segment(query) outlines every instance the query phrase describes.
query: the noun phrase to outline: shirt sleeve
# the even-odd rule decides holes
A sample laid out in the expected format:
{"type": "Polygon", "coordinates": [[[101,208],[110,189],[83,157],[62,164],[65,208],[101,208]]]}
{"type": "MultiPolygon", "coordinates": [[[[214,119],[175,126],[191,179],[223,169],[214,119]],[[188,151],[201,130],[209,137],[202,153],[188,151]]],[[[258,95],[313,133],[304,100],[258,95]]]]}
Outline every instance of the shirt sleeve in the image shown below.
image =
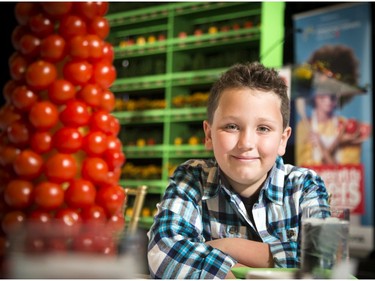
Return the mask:
{"type": "Polygon", "coordinates": [[[183,170],[179,167],[176,171],[169,184],[162,201],[158,206],[158,212],[154,219],[154,222],[148,233],[149,240],[148,251],[148,260],[151,278],[172,279],[212,279],[216,278],[223,279],[237,261],[217,249],[205,244],[205,240],[202,234],[203,230],[203,225],[200,204],[201,197],[199,176],[194,175],[194,171],[183,170]]]}

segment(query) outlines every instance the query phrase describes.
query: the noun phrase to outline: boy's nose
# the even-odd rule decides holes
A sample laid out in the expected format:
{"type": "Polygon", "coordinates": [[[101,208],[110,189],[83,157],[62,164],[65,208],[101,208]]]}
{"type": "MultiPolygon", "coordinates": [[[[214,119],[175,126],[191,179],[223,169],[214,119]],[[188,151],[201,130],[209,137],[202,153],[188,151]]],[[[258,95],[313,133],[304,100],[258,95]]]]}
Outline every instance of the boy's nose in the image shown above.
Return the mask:
{"type": "Polygon", "coordinates": [[[238,149],[243,150],[248,150],[254,148],[255,144],[255,134],[253,133],[249,130],[244,130],[246,131],[242,131],[239,135],[238,143],[237,145],[238,149]]]}

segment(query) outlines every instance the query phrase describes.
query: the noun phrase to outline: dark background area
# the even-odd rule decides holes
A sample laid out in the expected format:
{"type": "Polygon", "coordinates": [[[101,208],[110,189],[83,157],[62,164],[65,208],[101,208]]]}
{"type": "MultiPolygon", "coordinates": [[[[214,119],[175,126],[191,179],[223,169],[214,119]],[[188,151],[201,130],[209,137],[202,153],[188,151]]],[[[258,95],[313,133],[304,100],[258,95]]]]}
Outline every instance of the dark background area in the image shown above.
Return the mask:
{"type": "MultiPolygon", "coordinates": [[[[8,65],[8,60],[11,55],[14,51],[11,41],[11,34],[14,28],[18,25],[14,15],[14,8],[17,2],[0,2],[0,18],[2,22],[2,25],[0,29],[0,40],[2,41],[1,46],[0,64],[1,68],[0,77],[0,86],[1,92],[4,85],[10,78],[9,70],[8,65]]],[[[4,101],[3,95],[1,93],[0,105],[2,105],[4,101]]]]}

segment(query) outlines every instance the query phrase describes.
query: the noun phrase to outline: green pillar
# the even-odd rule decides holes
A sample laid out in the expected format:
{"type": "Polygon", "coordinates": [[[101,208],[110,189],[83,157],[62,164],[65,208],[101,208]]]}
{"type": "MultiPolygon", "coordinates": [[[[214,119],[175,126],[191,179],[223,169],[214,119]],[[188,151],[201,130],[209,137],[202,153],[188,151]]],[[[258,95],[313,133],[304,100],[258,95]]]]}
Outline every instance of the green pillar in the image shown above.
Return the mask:
{"type": "Polygon", "coordinates": [[[285,2],[262,2],[261,29],[260,55],[260,59],[263,64],[268,67],[273,67],[277,68],[283,66],[284,27],[284,14],[285,2]]]}

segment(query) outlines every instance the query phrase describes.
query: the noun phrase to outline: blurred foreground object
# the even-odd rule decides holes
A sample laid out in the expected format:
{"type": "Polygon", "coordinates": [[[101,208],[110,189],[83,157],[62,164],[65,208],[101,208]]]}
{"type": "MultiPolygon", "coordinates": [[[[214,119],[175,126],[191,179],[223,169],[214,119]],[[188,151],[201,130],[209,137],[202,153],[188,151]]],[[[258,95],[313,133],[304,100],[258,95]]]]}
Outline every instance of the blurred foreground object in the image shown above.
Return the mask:
{"type": "Polygon", "coordinates": [[[8,271],[7,278],[26,279],[34,278],[51,279],[56,278],[63,279],[98,278],[102,279],[123,278],[135,278],[140,274],[144,272],[145,263],[143,258],[146,245],[146,241],[143,236],[138,233],[131,235],[123,233],[114,235],[113,231],[105,228],[101,225],[86,225],[79,229],[70,229],[57,223],[54,227],[47,230],[43,229],[36,225],[32,226],[28,224],[28,231],[24,232],[13,239],[8,254],[8,271]]]}

